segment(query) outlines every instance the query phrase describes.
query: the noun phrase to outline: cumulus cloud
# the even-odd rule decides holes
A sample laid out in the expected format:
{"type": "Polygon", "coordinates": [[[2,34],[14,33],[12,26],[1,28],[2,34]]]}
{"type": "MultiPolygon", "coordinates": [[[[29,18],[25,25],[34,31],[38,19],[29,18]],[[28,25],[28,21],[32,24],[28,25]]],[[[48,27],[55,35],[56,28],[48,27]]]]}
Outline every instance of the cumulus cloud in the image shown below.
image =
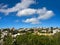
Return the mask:
{"type": "Polygon", "coordinates": [[[18,13],[21,13],[18,15],[23,16],[28,15],[26,16],[34,14],[38,14],[38,17],[34,18],[27,19],[23,22],[28,23],[33,23],[31,24],[35,23],[33,24],[38,23],[39,23],[39,20],[48,19],[52,17],[53,15],[54,17],[54,15],[53,11],[49,10],[48,10],[44,7],[41,9],[29,9],[31,10],[28,9],[24,10],[18,13]]]}
{"type": "Polygon", "coordinates": [[[44,14],[39,16],[38,19],[48,19],[50,18],[54,15],[53,11],[48,11],[44,14]]]}
{"type": "Polygon", "coordinates": [[[3,8],[7,8],[8,5],[4,5],[3,2],[1,5],[0,3],[0,8],[3,9],[3,8]]]}
{"type": "Polygon", "coordinates": [[[31,19],[27,19],[22,22],[26,22],[25,23],[37,24],[39,23],[39,19],[38,21],[37,18],[29,18],[31,19]]]}
{"type": "Polygon", "coordinates": [[[39,14],[38,19],[48,19],[52,17],[53,15],[54,17],[54,14],[52,10],[48,10],[44,7],[41,9],[37,10],[38,16],[39,14]]]}
{"type": "MultiPolygon", "coordinates": [[[[16,4],[16,5],[11,8],[7,8],[7,5],[3,5],[3,7],[1,3],[0,7],[1,5],[0,12],[7,14],[11,13],[12,12],[17,12],[17,14],[16,15],[20,17],[23,16],[27,16],[37,14],[39,16],[35,18],[29,18],[23,21],[23,22],[28,23],[36,24],[40,22],[40,20],[52,18],[50,17],[54,16],[54,12],[51,10],[46,9],[46,7],[41,8],[39,9],[35,9],[29,8],[30,5],[35,3],[35,1],[33,0],[21,0],[21,2],[16,4]]],[[[17,19],[16,22],[19,22],[17,19]]]]}
{"type": "MultiPolygon", "coordinates": [[[[21,0],[21,2],[16,4],[14,7],[6,9],[1,8],[0,11],[1,12],[6,13],[4,14],[9,14],[10,12],[14,12],[24,9],[28,8],[30,5],[34,3],[34,0],[21,0]]],[[[5,6],[4,5],[4,7],[5,7],[5,6]]]]}
{"type": "Polygon", "coordinates": [[[17,14],[17,16],[28,16],[36,13],[36,10],[34,9],[26,9],[19,11],[17,14]]]}
{"type": "Polygon", "coordinates": [[[52,10],[48,10],[44,7],[40,9],[31,9],[31,8],[20,10],[17,14],[17,16],[27,16],[31,15],[38,14],[38,19],[47,19],[53,16],[54,14],[52,10]]]}

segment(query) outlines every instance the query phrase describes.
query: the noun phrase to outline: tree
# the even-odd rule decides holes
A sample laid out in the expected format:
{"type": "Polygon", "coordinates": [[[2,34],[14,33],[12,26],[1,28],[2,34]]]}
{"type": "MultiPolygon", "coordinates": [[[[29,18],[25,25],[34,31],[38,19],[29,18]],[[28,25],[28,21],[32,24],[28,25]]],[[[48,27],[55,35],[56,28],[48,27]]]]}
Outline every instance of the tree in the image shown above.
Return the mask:
{"type": "Polygon", "coordinates": [[[13,39],[11,35],[9,34],[6,35],[8,36],[5,36],[3,40],[4,40],[4,45],[12,45],[14,40],[13,39]]]}

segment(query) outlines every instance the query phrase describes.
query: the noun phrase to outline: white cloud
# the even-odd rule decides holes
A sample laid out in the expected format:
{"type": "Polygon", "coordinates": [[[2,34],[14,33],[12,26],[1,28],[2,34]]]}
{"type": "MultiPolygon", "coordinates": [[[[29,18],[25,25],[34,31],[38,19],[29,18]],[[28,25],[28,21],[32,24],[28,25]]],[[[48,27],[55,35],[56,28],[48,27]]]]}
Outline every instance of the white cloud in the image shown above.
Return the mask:
{"type": "Polygon", "coordinates": [[[37,14],[38,14],[42,15],[46,13],[46,11],[49,11],[44,7],[40,9],[37,9],[37,14]]]}
{"type": "MultiPolygon", "coordinates": [[[[3,7],[1,3],[0,13],[1,12],[7,14],[11,13],[12,12],[17,12],[17,14],[15,15],[20,16],[27,16],[35,14],[38,14],[38,17],[34,18],[27,19],[22,22],[29,23],[36,24],[40,22],[39,20],[47,19],[51,18],[54,14],[55,13],[51,10],[48,10],[44,7],[40,9],[35,9],[29,8],[30,5],[35,3],[35,1],[33,0],[21,0],[21,2],[16,4],[14,7],[10,8],[7,8],[6,10],[7,5],[3,5],[3,7]]],[[[16,22],[19,22],[17,19],[16,22]]]]}
{"type": "Polygon", "coordinates": [[[7,8],[8,5],[4,5],[3,2],[1,5],[0,3],[0,8],[3,8],[1,9],[6,8],[7,8]]]}
{"type": "Polygon", "coordinates": [[[47,11],[45,7],[41,8],[43,9],[33,9],[29,8],[18,11],[17,16],[26,16],[34,14],[42,15],[46,13],[48,10],[47,11]]]}
{"type": "Polygon", "coordinates": [[[1,12],[6,13],[4,14],[9,14],[10,12],[14,12],[19,11],[19,10],[28,8],[30,5],[34,3],[34,0],[21,0],[21,3],[17,3],[14,7],[6,9],[1,8],[0,11],[1,12]]]}
{"type": "Polygon", "coordinates": [[[39,16],[38,19],[48,19],[50,18],[54,15],[53,11],[48,11],[44,14],[39,16]]]}
{"type": "Polygon", "coordinates": [[[38,16],[39,14],[38,19],[48,19],[52,17],[53,15],[54,17],[54,14],[52,10],[48,10],[44,7],[41,9],[37,10],[38,16]]]}
{"type": "Polygon", "coordinates": [[[53,15],[54,17],[54,15],[53,11],[49,10],[48,10],[44,7],[41,9],[33,9],[35,10],[31,9],[29,10],[27,9],[20,12],[19,11],[20,14],[18,15],[23,16],[24,16],[28,15],[26,16],[34,14],[38,14],[38,17],[34,18],[27,19],[23,22],[28,23],[33,23],[31,24],[39,23],[39,20],[48,19],[52,17],[53,15]]]}
{"type": "Polygon", "coordinates": [[[31,9],[31,8],[20,10],[17,14],[17,16],[27,16],[35,14],[38,14],[38,19],[47,19],[53,16],[54,15],[53,11],[49,10],[48,10],[44,7],[40,9],[31,9]]]}
{"type": "Polygon", "coordinates": [[[7,8],[8,5],[5,5],[0,8],[7,8]]]}
{"type": "Polygon", "coordinates": [[[26,9],[19,11],[17,14],[17,16],[26,16],[31,15],[36,13],[36,10],[34,9],[26,9]]]}
{"type": "Polygon", "coordinates": [[[31,19],[27,19],[22,22],[26,22],[25,23],[37,24],[39,23],[39,19],[38,21],[37,18],[29,18],[31,19]]]}

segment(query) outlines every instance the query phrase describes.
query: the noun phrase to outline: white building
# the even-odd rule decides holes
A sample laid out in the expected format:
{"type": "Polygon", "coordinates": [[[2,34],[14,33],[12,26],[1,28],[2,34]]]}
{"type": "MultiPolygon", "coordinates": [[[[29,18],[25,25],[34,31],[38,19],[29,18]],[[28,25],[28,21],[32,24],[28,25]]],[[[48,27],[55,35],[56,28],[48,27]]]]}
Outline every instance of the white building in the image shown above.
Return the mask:
{"type": "Polygon", "coordinates": [[[15,38],[17,35],[20,35],[20,33],[18,33],[11,36],[15,38]]]}
{"type": "Polygon", "coordinates": [[[55,29],[54,31],[53,29],[53,34],[56,34],[54,33],[60,32],[60,30],[59,29],[55,29]]]}

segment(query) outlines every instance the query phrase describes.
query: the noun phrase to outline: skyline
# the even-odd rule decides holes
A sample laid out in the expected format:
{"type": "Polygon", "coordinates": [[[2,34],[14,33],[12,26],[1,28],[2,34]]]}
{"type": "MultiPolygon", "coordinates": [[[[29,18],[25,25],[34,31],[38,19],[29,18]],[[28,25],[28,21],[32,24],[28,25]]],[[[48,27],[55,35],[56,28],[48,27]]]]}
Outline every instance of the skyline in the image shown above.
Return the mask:
{"type": "Polygon", "coordinates": [[[59,0],[8,0],[10,1],[7,0],[3,1],[5,0],[0,0],[0,28],[12,28],[13,27],[18,28],[22,28],[27,27],[25,28],[38,27],[60,27],[60,8],[59,3],[60,5],[59,1],[60,2],[59,0]]]}

